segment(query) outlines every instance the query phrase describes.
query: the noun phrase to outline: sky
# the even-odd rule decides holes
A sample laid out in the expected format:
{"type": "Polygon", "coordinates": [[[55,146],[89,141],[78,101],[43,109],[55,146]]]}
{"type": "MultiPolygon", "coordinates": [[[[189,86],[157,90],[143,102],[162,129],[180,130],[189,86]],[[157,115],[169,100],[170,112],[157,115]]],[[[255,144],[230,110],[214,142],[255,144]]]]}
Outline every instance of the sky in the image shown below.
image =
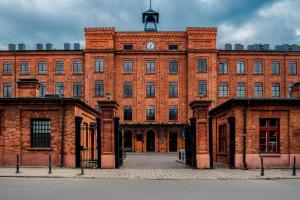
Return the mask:
{"type": "MultiPolygon", "coordinates": [[[[79,42],[84,46],[84,27],[115,27],[117,31],[143,31],[142,16],[142,11],[149,9],[149,0],[0,0],[0,50],[6,50],[9,43],[22,43],[26,44],[27,49],[34,49],[37,43],[52,43],[57,50],[63,48],[63,43],[68,42],[70,43],[79,42]]],[[[245,45],[257,43],[270,43],[271,47],[277,44],[300,44],[300,0],[152,0],[152,8],[160,13],[159,31],[184,31],[187,26],[210,26],[218,28],[218,47],[222,49],[225,43],[241,43],[245,45]]]]}

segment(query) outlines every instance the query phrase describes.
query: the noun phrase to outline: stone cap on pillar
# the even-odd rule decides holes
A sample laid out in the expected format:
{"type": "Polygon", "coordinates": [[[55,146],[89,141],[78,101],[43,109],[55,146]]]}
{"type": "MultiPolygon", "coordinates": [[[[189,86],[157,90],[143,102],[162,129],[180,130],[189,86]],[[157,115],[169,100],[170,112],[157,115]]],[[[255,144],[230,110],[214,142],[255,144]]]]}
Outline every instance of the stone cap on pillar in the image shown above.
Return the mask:
{"type": "Polygon", "coordinates": [[[112,100],[100,100],[102,101],[98,101],[98,104],[100,108],[106,108],[104,107],[118,109],[119,105],[116,101],[112,100]]]}
{"type": "Polygon", "coordinates": [[[116,110],[117,110],[119,106],[117,102],[113,100],[101,100],[103,101],[98,101],[98,104],[100,109],[100,113],[101,119],[107,119],[112,120],[116,115],[116,110]]]}
{"type": "Polygon", "coordinates": [[[34,78],[27,78],[22,79],[19,79],[17,82],[18,92],[17,96],[20,97],[38,97],[39,95],[39,88],[40,84],[38,80],[34,78]]]}
{"type": "Polygon", "coordinates": [[[192,101],[189,105],[190,106],[192,110],[196,110],[200,108],[203,108],[208,109],[209,105],[210,107],[212,102],[211,100],[194,100],[196,101],[192,101]]]}
{"type": "Polygon", "coordinates": [[[291,89],[291,90],[292,96],[291,94],[292,98],[300,98],[300,82],[296,82],[298,83],[294,83],[291,89]]]}

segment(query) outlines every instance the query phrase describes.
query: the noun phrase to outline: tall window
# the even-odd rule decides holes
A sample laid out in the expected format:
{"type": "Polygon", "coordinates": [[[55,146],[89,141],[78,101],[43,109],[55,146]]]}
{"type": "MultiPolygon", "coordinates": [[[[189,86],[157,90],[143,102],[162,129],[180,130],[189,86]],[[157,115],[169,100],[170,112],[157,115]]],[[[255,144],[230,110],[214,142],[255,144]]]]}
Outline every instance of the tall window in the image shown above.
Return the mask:
{"type": "Polygon", "coordinates": [[[100,58],[99,58],[95,60],[95,71],[98,72],[104,72],[104,60],[100,58]]]}
{"type": "Polygon", "coordinates": [[[76,74],[81,74],[82,72],[82,62],[80,61],[74,61],[73,64],[73,73],[76,74]]]}
{"type": "Polygon", "coordinates": [[[176,60],[173,60],[169,61],[169,73],[178,73],[178,61],[176,60]]]}
{"type": "Polygon", "coordinates": [[[225,82],[221,82],[219,85],[219,97],[228,97],[228,83],[225,82]]]}
{"type": "Polygon", "coordinates": [[[223,61],[219,63],[219,74],[228,74],[228,62],[227,61],[223,61]]]}
{"type": "Polygon", "coordinates": [[[272,83],[272,97],[280,97],[280,83],[272,83]]]}
{"type": "Polygon", "coordinates": [[[280,136],[279,138],[280,123],[279,119],[274,118],[272,119],[260,119],[260,152],[263,153],[279,153],[279,142],[280,136]]]}
{"type": "Polygon", "coordinates": [[[245,83],[241,82],[239,83],[237,83],[237,97],[245,97],[246,95],[245,83]]]}
{"type": "Polygon", "coordinates": [[[24,62],[26,61],[22,62],[21,61],[20,66],[21,70],[20,68],[20,72],[22,75],[26,75],[30,73],[29,70],[29,62],[24,62]]]}
{"type": "Polygon", "coordinates": [[[124,85],[124,97],[128,98],[132,97],[133,92],[132,91],[132,83],[130,82],[125,82],[124,85]]]}
{"type": "Polygon", "coordinates": [[[43,97],[46,95],[47,85],[46,83],[40,83],[39,93],[40,92],[39,94],[41,94],[38,96],[43,97]]]}
{"type": "Polygon", "coordinates": [[[297,62],[289,62],[288,65],[288,73],[291,75],[296,75],[297,73],[297,62]]]}
{"type": "Polygon", "coordinates": [[[3,97],[7,97],[6,98],[12,97],[12,87],[10,83],[4,83],[3,86],[3,97]]]}
{"type": "Polygon", "coordinates": [[[51,146],[51,124],[50,119],[32,119],[31,122],[31,147],[34,148],[50,148],[51,146]]]}
{"type": "Polygon", "coordinates": [[[81,82],[74,82],[73,85],[73,96],[76,97],[81,97],[82,95],[82,86],[81,82]]]}
{"type": "Polygon", "coordinates": [[[146,119],[150,121],[156,120],[155,119],[155,107],[153,105],[149,105],[148,107],[147,105],[146,115],[146,119]]]}
{"type": "Polygon", "coordinates": [[[170,82],[169,85],[169,97],[173,98],[178,97],[178,83],[176,82],[170,82]]]}
{"type": "Polygon", "coordinates": [[[56,82],[55,85],[55,90],[57,95],[64,95],[64,83],[62,82],[56,82]]]}
{"type": "Polygon", "coordinates": [[[263,96],[263,84],[261,83],[255,83],[254,88],[254,97],[257,98],[262,98],[263,96]]]}
{"type": "Polygon", "coordinates": [[[46,74],[47,72],[47,63],[43,61],[39,61],[41,62],[38,62],[38,74],[46,74]]]}
{"type": "Polygon", "coordinates": [[[12,63],[8,61],[7,61],[3,63],[3,73],[4,75],[8,75],[12,74],[12,63]]]}
{"type": "Polygon", "coordinates": [[[280,63],[276,61],[273,61],[271,66],[272,70],[272,74],[275,75],[281,74],[280,73],[280,63]]]}
{"type": "Polygon", "coordinates": [[[254,64],[254,74],[263,74],[263,63],[260,61],[255,61],[254,64]]]}
{"type": "Polygon", "coordinates": [[[104,95],[104,81],[102,80],[96,80],[95,83],[95,96],[99,97],[103,97],[104,95]]]}
{"type": "Polygon", "coordinates": [[[221,153],[227,153],[227,126],[225,125],[220,125],[219,127],[218,142],[218,152],[221,153]]]}
{"type": "Polygon", "coordinates": [[[245,62],[243,61],[238,61],[237,64],[237,74],[245,74],[245,62]]]}
{"type": "Polygon", "coordinates": [[[126,73],[132,73],[133,71],[133,62],[131,61],[124,61],[123,64],[123,72],[126,73]]]}
{"type": "Polygon", "coordinates": [[[63,74],[64,72],[64,62],[62,61],[57,61],[55,64],[55,68],[56,74],[63,74]]]}
{"type": "Polygon", "coordinates": [[[155,61],[151,60],[150,60],[146,62],[146,73],[150,73],[151,74],[155,73],[155,61]]]}
{"type": "Polygon", "coordinates": [[[207,72],[207,59],[205,58],[200,58],[198,61],[198,72],[203,72],[201,73],[207,72]]]}
{"type": "Polygon", "coordinates": [[[178,109],[176,105],[173,105],[169,106],[169,120],[178,120],[178,109]]]}
{"type": "Polygon", "coordinates": [[[132,107],[127,105],[128,106],[124,106],[124,120],[129,121],[133,120],[132,119],[132,107]]]}
{"type": "Polygon", "coordinates": [[[147,83],[146,84],[146,96],[149,97],[155,97],[155,83],[153,82],[149,82],[147,83]]]}
{"type": "Polygon", "coordinates": [[[207,96],[207,81],[205,80],[199,80],[198,83],[198,96],[201,97],[207,96]]]}

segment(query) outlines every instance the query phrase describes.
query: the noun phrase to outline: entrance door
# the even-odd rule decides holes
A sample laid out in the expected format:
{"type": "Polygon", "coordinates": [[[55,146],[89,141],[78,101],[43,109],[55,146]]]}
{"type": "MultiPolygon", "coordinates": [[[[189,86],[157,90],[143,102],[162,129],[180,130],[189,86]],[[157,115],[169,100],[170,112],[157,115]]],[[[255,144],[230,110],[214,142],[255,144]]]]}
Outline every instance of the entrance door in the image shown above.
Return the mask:
{"type": "Polygon", "coordinates": [[[177,138],[177,132],[169,132],[169,152],[177,152],[177,146],[178,145],[177,138]]]}
{"type": "Polygon", "coordinates": [[[127,152],[131,152],[132,150],[132,132],[130,131],[125,131],[124,134],[124,150],[127,152]]]}
{"type": "Polygon", "coordinates": [[[146,141],[146,146],[147,144],[146,148],[147,152],[155,152],[155,133],[153,131],[149,131],[147,132],[146,141]]]}

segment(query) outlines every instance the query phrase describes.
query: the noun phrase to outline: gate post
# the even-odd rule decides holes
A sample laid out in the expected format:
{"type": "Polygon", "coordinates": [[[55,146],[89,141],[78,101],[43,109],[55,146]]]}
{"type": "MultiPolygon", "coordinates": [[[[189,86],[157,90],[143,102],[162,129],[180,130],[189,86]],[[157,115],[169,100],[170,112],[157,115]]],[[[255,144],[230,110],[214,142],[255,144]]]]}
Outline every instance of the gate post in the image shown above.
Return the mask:
{"type": "Polygon", "coordinates": [[[115,129],[114,118],[116,115],[116,110],[118,109],[118,105],[116,101],[109,100],[105,100],[103,101],[98,101],[98,103],[100,110],[100,114],[101,122],[100,120],[101,128],[101,168],[108,169],[112,169],[116,167],[115,164],[115,144],[114,137],[115,129]]]}
{"type": "Polygon", "coordinates": [[[193,111],[193,117],[196,118],[196,152],[197,168],[202,169],[210,168],[210,164],[209,143],[209,115],[208,117],[209,106],[211,105],[211,101],[207,100],[196,100],[192,102],[191,101],[190,106],[193,111]]]}

